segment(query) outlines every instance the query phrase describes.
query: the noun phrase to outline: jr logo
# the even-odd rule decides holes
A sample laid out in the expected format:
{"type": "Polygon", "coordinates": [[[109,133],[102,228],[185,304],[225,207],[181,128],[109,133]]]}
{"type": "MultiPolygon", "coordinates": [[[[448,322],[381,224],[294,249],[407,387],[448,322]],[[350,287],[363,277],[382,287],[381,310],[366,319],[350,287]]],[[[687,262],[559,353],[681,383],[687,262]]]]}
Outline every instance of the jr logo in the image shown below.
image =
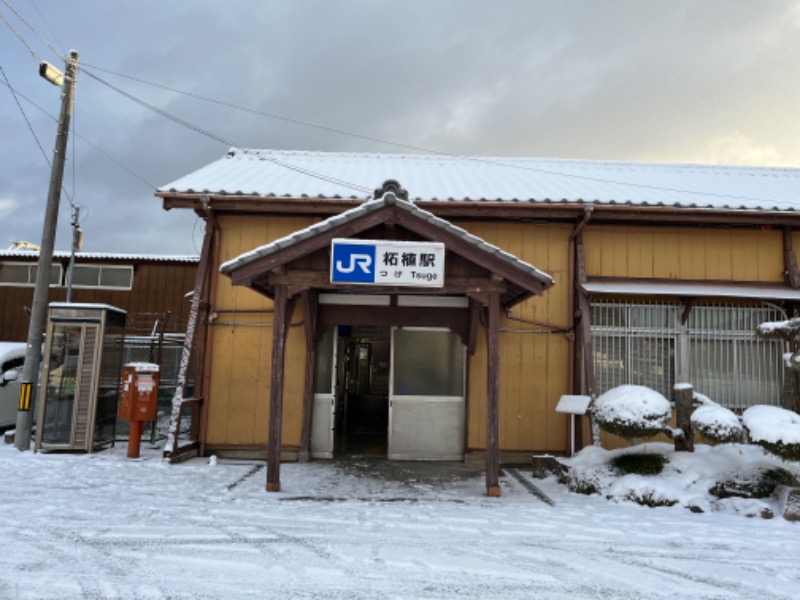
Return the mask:
{"type": "Polygon", "coordinates": [[[373,283],[375,279],[375,246],[371,244],[359,243],[338,243],[334,241],[332,250],[331,271],[331,281],[342,283],[373,283]]]}
{"type": "Polygon", "coordinates": [[[370,255],[362,254],[350,254],[349,257],[350,261],[349,266],[345,267],[342,261],[336,261],[336,271],[343,273],[352,273],[356,268],[357,265],[363,273],[370,273],[369,267],[372,265],[372,258],[370,255]]]}

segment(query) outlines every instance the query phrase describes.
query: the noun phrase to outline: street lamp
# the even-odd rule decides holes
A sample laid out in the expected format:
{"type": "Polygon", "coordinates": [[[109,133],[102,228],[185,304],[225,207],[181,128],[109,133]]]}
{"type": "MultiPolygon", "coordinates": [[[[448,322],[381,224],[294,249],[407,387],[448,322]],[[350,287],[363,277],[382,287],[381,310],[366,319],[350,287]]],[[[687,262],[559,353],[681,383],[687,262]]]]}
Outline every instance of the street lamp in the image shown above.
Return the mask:
{"type": "Polygon", "coordinates": [[[42,236],[37,267],[37,272],[27,340],[25,362],[22,375],[15,436],[15,447],[20,451],[29,450],[32,426],[32,410],[36,393],[36,386],[41,358],[41,347],[44,331],[53,252],[56,234],[60,198],[67,147],[67,141],[74,94],[78,62],[78,52],[72,49],[65,60],[67,73],[62,74],[58,69],[45,62],[40,63],[39,68],[40,75],[62,89],[62,101],[52,165],[48,196],[44,219],[42,236]]]}

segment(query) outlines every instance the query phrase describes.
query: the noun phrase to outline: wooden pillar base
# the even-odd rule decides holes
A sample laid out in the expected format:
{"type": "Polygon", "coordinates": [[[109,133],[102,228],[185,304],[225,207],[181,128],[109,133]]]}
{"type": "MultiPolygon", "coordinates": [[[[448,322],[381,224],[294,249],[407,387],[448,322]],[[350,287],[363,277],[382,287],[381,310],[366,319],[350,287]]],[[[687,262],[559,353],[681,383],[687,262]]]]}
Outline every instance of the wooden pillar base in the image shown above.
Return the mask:
{"type": "Polygon", "coordinates": [[[279,492],[280,490],[280,482],[267,482],[266,487],[266,491],[269,492],[279,492]]]}
{"type": "Polygon", "coordinates": [[[491,486],[487,488],[487,495],[490,497],[500,497],[501,495],[501,488],[498,486],[491,486]]]}

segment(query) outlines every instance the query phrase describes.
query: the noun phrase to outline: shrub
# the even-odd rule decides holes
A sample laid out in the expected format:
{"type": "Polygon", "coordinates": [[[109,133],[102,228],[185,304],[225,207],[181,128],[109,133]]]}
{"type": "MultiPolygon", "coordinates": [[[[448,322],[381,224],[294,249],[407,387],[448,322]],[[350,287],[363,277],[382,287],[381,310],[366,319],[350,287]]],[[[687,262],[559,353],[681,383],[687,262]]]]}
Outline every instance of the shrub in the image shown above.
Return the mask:
{"type": "Polygon", "coordinates": [[[661,473],[667,461],[666,457],[662,454],[642,453],[631,453],[617,456],[611,460],[611,464],[619,474],[657,475],[661,473]]]}
{"type": "Polygon", "coordinates": [[[648,437],[660,433],[664,430],[671,415],[671,407],[669,401],[657,392],[643,386],[623,385],[606,392],[596,399],[593,405],[592,412],[595,419],[599,426],[606,431],[620,436],[629,440],[641,437],[648,437]]]}
{"type": "Polygon", "coordinates": [[[772,406],[754,406],[747,409],[744,413],[742,419],[752,441],[785,460],[800,461],[800,416],[789,410],[772,406]]]}
{"type": "Polygon", "coordinates": [[[744,429],[737,415],[724,407],[714,404],[709,404],[698,407],[691,415],[691,423],[703,436],[719,443],[727,443],[740,442],[743,436],[744,429]]]}

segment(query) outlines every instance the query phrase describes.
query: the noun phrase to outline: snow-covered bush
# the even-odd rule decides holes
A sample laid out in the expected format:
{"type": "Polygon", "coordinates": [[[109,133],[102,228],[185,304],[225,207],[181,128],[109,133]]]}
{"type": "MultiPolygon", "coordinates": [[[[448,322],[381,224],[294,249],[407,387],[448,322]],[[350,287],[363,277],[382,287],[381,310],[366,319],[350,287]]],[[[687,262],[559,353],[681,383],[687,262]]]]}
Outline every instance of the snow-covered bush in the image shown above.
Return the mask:
{"type": "Polygon", "coordinates": [[[744,430],[738,416],[728,409],[714,403],[705,403],[693,412],[691,416],[691,425],[705,437],[720,443],[741,442],[744,430]]]}
{"type": "Polygon", "coordinates": [[[789,410],[773,406],[760,406],[749,407],[743,414],[742,420],[752,442],[760,445],[770,452],[787,460],[793,460],[800,461],[800,415],[789,410]]]}
{"type": "Polygon", "coordinates": [[[656,391],[643,386],[624,385],[609,390],[596,399],[591,410],[594,418],[598,425],[604,430],[630,440],[635,438],[651,436],[663,432],[671,415],[671,407],[669,401],[656,391]]]}

